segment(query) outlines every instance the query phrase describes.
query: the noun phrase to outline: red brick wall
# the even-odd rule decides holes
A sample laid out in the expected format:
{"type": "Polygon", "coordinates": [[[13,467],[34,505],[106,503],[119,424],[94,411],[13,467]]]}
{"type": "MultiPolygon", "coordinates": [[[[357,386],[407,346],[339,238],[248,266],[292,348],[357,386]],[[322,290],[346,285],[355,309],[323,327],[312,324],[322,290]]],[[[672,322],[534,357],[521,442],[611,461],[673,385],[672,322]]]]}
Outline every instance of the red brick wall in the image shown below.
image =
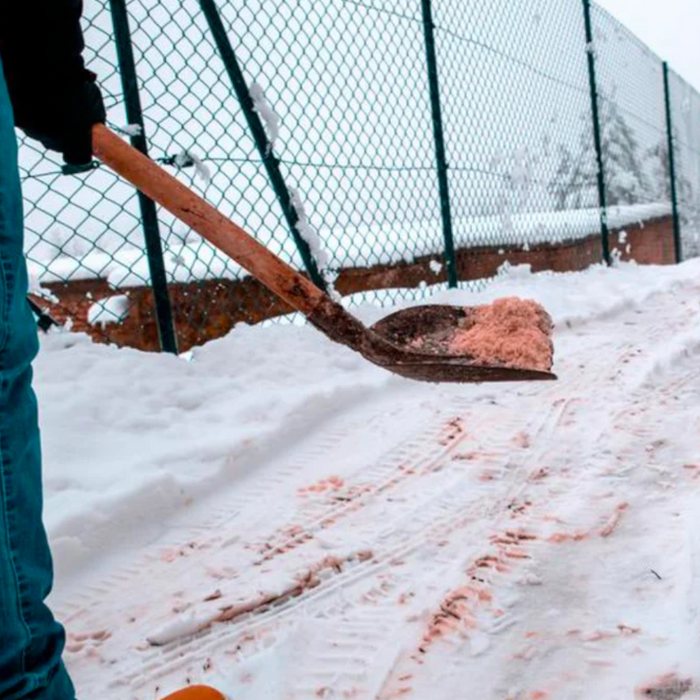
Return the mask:
{"type": "MultiPolygon", "coordinates": [[[[113,289],[102,279],[43,285],[60,301],[54,305],[36,297],[37,302],[63,324],[70,319],[74,330],[88,333],[96,340],[148,350],[159,350],[151,289],[147,287],[113,289]],[[94,327],[87,323],[88,310],[95,302],[117,294],[125,294],[132,300],[129,316],[123,322],[94,327]]],[[[254,279],[249,278],[240,281],[220,280],[171,285],[170,292],[174,313],[180,351],[224,335],[240,322],[253,323],[290,312],[290,308],[254,279]]],[[[551,270],[559,272],[581,270],[599,262],[602,258],[600,235],[594,235],[584,239],[563,243],[534,246],[528,251],[518,247],[495,248],[487,247],[456,250],[458,272],[460,280],[474,280],[492,277],[506,260],[513,264],[531,264],[534,271],[551,270]]],[[[437,283],[446,279],[445,268],[437,276],[429,266],[438,256],[426,256],[409,263],[342,269],[335,286],[343,295],[377,289],[415,287],[424,282],[437,283]]],[[[672,217],[665,217],[626,229],[626,240],[621,244],[619,231],[610,233],[610,250],[619,250],[622,261],[632,259],[641,264],[671,264],[675,263],[672,217]]]]}

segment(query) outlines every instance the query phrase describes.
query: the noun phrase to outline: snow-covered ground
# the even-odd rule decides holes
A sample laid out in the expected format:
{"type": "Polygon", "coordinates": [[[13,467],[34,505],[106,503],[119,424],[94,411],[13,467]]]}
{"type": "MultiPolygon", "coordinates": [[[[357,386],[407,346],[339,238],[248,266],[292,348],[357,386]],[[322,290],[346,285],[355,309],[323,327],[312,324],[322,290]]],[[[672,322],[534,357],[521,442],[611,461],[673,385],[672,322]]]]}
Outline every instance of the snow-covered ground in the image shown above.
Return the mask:
{"type": "MultiPolygon", "coordinates": [[[[36,371],[45,446],[46,516],[59,573],[53,603],[69,631],[67,661],[82,697],[154,699],[187,682],[213,683],[235,700],[391,699],[446,700],[599,700],[700,698],[700,369],[700,260],[673,267],[594,268],[584,273],[532,275],[518,267],[480,293],[442,292],[434,300],[471,304],[513,294],[541,301],[555,318],[558,383],[432,387],[392,377],[320,337],[312,328],[293,326],[243,328],[194,352],[189,360],[94,345],[79,335],[59,334],[46,337],[36,371]]],[[[363,307],[362,317],[374,320],[381,311],[363,307]]]]}

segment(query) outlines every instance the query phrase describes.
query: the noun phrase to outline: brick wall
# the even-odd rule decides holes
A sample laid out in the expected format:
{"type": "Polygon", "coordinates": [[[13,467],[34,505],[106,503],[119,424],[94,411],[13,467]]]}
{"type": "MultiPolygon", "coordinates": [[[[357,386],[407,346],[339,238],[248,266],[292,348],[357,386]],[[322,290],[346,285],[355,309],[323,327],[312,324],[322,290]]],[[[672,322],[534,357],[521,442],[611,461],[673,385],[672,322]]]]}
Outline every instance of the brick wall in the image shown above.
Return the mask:
{"type": "MultiPolygon", "coordinates": [[[[159,350],[151,289],[147,287],[113,289],[102,279],[44,284],[59,303],[49,303],[39,298],[34,299],[62,324],[70,320],[74,330],[88,333],[96,340],[148,350],[159,350]],[[88,310],[95,302],[118,294],[127,295],[132,303],[128,317],[123,322],[94,326],[87,323],[88,310]]],[[[171,285],[170,292],[174,313],[180,351],[225,335],[239,322],[253,323],[291,312],[290,307],[270,293],[256,280],[250,278],[239,281],[219,280],[171,285]]],[[[581,270],[601,261],[602,256],[600,236],[594,235],[584,239],[562,243],[534,246],[530,249],[481,247],[455,251],[460,280],[474,280],[492,277],[506,260],[513,264],[531,264],[534,271],[551,270],[559,272],[581,270]]],[[[425,256],[410,263],[343,269],[335,285],[342,295],[385,288],[413,288],[424,282],[431,284],[446,280],[445,268],[437,275],[429,265],[439,256],[425,256]]],[[[610,232],[610,250],[617,250],[621,260],[634,260],[640,264],[671,264],[675,262],[672,217],[665,217],[627,228],[624,242],[619,231],[610,232]]]]}

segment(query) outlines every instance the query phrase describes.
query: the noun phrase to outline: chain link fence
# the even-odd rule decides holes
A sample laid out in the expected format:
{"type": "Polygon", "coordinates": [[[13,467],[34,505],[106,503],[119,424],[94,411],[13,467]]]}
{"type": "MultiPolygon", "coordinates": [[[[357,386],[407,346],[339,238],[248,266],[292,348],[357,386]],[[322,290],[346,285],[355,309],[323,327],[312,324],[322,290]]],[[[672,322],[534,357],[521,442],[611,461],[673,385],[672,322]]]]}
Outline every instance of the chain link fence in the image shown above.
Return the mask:
{"type": "MultiPolygon", "coordinates": [[[[664,64],[646,45],[628,31],[621,23],[597,6],[591,6],[591,20],[593,35],[593,51],[596,67],[597,89],[600,102],[600,125],[602,136],[603,166],[605,181],[606,202],[611,217],[622,207],[633,206],[642,211],[646,208],[664,207],[673,215],[664,76],[664,64]]],[[[624,236],[612,241],[611,256],[618,259],[625,254],[634,256],[634,244],[624,236]]],[[[675,246],[673,238],[669,236],[663,242],[662,258],[666,260],[675,258],[675,246]]]]}
{"type": "MultiPolygon", "coordinates": [[[[99,75],[112,127],[126,128],[125,136],[293,266],[343,295],[346,303],[390,304],[423,297],[440,287],[482,284],[506,264],[529,263],[536,269],[569,270],[604,261],[671,262],[700,253],[700,96],[619,22],[587,0],[239,0],[87,0],[85,22],[88,65],[99,75]]],[[[25,140],[20,158],[25,193],[27,247],[33,299],[59,320],[100,339],[155,350],[182,351],[228,332],[237,323],[289,317],[291,311],[238,266],[99,165],[85,175],[63,175],[58,158],[25,140]]]]}
{"type": "Polygon", "coordinates": [[[670,106],[673,126],[673,150],[675,154],[675,177],[680,224],[682,254],[684,258],[700,256],[700,94],[695,90],[675,72],[669,71],[670,106]]]}

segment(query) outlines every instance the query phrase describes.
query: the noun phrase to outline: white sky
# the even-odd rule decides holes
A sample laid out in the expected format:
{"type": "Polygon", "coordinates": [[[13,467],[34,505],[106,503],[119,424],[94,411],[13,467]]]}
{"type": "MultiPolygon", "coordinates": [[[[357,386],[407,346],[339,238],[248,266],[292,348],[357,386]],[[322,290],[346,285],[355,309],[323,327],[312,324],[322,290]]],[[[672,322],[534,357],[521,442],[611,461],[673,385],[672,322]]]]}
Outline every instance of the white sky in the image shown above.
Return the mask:
{"type": "Polygon", "coordinates": [[[700,0],[597,0],[598,4],[606,9],[636,34],[688,81],[700,91],[700,0]]]}

